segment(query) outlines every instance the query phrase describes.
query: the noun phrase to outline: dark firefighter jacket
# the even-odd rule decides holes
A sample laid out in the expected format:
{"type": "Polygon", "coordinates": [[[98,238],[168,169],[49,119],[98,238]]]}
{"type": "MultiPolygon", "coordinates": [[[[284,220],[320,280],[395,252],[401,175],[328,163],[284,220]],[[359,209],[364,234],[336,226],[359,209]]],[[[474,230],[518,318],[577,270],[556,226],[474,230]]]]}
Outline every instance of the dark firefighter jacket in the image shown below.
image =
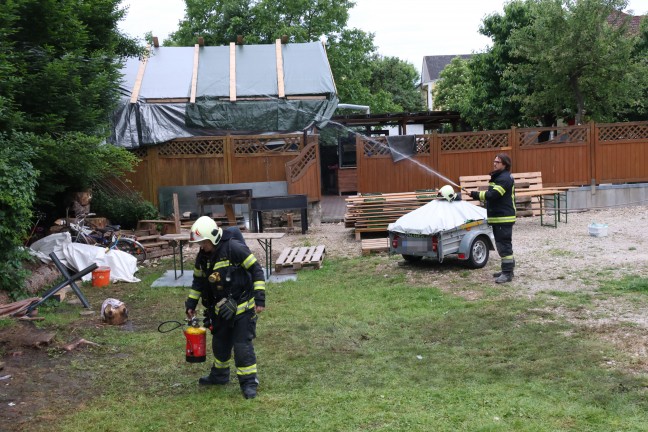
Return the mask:
{"type": "Polygon", "coordinates": [[[508,170],[496,171],[491,173],[488,190],[479,192],[479,199],[486,202],[487,216],[487,222],[490,224],[514,224],[516,220],[515,193],[514,179],[508,170]]]}
{"type": "Polygon", "coordinates": [[[196,259],[192,286],[185,304],[186,308],[195,310],[199,299],[202,295],[204,305],[210,310],[223,298],[231,296],[236,302],[238,306],[237,315],[249,309],[254,309],[255,305],[265,307],[265,277],[261,266],[245,244],[237,240],[235,235],[230,230],[224,230],[222,239],[214,250],[210,253],[199,251],[196,259]]]}

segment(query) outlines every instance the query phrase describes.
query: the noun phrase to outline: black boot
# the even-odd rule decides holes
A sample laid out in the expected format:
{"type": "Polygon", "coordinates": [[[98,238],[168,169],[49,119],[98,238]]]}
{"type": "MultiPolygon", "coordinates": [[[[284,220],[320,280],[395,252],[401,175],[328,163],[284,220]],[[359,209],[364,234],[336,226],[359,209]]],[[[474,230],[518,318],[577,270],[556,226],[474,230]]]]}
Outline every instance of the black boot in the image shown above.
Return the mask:
{"type": "Polygon", "coordinates": [[[212,366],[211,370],[209,375],[199,378],[198,383],[202,385],[224,385],[230,382],[229,374],[229,369],[219,369],[212,366]]]}
{"type": "MultiPolygon", "coordinates": [[[[496,278],[500,277],[502,274],[501,270],[500,272],[496,272],[491,275],[495,278],[496,278]]],[[[515,276],[513,271],[509,272],[511,273],[511,277],[515,276]]]]}
{"type": "Polygon", "coordinates": [[[513,273],[511,272],[502,272],[500,276],[496,279],[495,278],[495,282],[499,284],[503,283],[507,283],[512,281],[513,277],[513,273]]]}
{"type": "Polygon", "coordinates": [[[255,375],[251,376],[246,376],[242,381],[239,377],[239,382],[242,393],[245,399],[254,399],[257,395],[257,389],[259,382],[255,375]]]}
{"type": "Polygon", "coordinates": [[[248,383],[241,386],[241,390],[243,395],[245,399],[252,399],[256,397],[257,395],[257,384],[255,383],[248,383]]]}

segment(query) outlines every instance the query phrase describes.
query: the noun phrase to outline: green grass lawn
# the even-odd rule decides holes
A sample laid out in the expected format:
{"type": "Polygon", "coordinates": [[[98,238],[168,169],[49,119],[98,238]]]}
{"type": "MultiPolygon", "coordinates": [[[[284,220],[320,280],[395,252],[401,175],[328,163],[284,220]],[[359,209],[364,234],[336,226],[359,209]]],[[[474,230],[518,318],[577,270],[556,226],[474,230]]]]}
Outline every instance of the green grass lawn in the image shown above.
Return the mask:
{"type": "MultiPolygon", "coordinates": [[[[183,320],[186,288],[149,288],[162,270],[142,269],[142,283],[113,285],[102,290],[83,286],[95,305],[108,296],[119,298],[129,306],[131,321],[124,327],[84,326],[79,335],[102,345],[98,348],[85,348],[91,355],[79,356],[71,365],[92,378],[85,384],[97,390],[95,397],[47,422],[35,423],[35,430],[80,431],[179,431],[193,429],[203,431],[378,431],[648,431],[647,376],[625,373],[606,366],[606,361],[623,355],[583,329],[553,316],[549,320],[543,310],[551,302],[586,308],[590,296],[539,296],[533,301],[513,300],[492,290],[480,300],[468,301],[442,292],[436,286],[409,286],[402,274],[376,274],[372,260],[389,259],[372,257],[346,260],[328,259],[322,269],[299,271],[297,281],[267,285],[268,309],[260,316],[256,344],[260,383],[258,399],[244,400],[235,381],[225,387],[198,387],[197,379],[208,371],[212,355],[205,364],[188,364],[184,357],[184,338],[179,329],[162,335],[156,328],[164,320],[183,320]]],[[[42,310],[45,326],[54,322],[63,328],[65,320],[78,320],[78,306],[63,305],[42,310]]]]}

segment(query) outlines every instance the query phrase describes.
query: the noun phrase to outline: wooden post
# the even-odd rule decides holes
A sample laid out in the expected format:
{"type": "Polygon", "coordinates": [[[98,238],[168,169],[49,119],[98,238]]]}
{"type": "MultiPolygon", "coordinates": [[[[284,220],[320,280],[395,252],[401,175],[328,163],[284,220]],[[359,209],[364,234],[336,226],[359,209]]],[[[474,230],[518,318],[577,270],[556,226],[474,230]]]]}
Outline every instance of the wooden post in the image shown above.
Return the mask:
{"type": "Polygon", "coordinates": [[[598,171],[599,164],[597,162],[596,157],[599,138],[598,134],[599,130],[595,122],[591,121],[588,128],[589,160],[588,172],[591,180],[592,190],[593,194],[596,182],[596,179],[600,177],[600,173],[598,171]]]}
{"type": "Polygon", "coordinates": [[[180,212],[179,208],[178,195],[177,193],[173,193],[173,216],[174,220],[175,234],[180,234],[181,230],[180,223],[180,212]]]}

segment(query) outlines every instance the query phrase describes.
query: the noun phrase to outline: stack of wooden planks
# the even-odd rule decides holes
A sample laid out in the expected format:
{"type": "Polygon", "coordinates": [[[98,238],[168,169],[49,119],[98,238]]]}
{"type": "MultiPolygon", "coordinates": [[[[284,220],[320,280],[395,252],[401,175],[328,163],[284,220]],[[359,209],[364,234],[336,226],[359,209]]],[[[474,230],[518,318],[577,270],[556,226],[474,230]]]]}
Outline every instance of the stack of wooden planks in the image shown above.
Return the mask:
{"type": "Polygon", "coordinates": [[[402,216],[438,198],[438,190],[424,190],[420,191],[395,193],[361,194],[346,198],[345,228],[354,228],[356,240],[361,240],[361,233],[372,232],[386,232],[389,224],[394,222],[402,216]]]}

